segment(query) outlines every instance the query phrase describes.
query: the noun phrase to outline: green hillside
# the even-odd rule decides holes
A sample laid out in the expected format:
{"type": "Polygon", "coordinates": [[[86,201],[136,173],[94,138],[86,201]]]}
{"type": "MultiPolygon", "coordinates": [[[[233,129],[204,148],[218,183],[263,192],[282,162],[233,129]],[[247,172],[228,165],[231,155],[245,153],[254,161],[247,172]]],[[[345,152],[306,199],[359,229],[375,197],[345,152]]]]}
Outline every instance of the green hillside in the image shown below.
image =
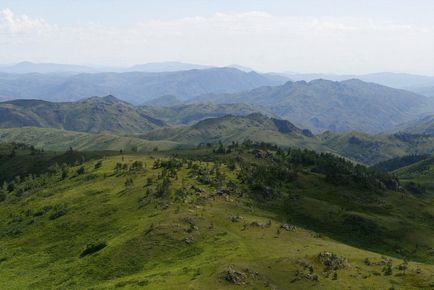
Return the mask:
{"type": "Polygon", "coordinates": [[[2,189],[3,200],[0,205],[0,289],[306,289],[429,289],[433,284],[434,261],[430,255],[433,233],[426,219],[434,215],[427,202],[404,192],[396,192],[392,177],[375,173],[329,155],[318,155],[312,152],[295,150],[284,152],[269,146],[248,144],[224,148],[215,154],[211,149],[180,151],[163,154],[111,156],[66,167],[67,171],[57,169],[41,175],[14,181],[12,190],[2,189]]]}
{"type": "Polygon", "coordinates": [[[283,146],[296,146],[308,148],[314,148],[321,147],[317,140],[309,130],[303,130],[298,128],[288,121],[271,118],[259,113],[254,113],[246,116],[234,116],[230,115],[218,118],[212,118],[201,121],[193,125],[159,129],[147,133],[141,136],[149,140],[167,140],[187,144],[225,143],[240,142],[247,140],[277,144],[283,146]]]}
{"type": "Polygon", "coordinates": [[[396,157],[400,157],[408,155],[421,155],[434,153],[434,136],[399,133],[389,135],[385,134],[370,135],[365,133],[355,132],[339,134],[327,132],[317,136],[323,146],[327,147],[343,156],[368,165],[373,165],[379,162],[385,161],[396,157]]]}
{"type": "Polygon", "coordinates": [[[159,150],[166,150],[176,148],[178,144],[171,141],[149,141],[132,137],[125,137],[109,134],[95,134],[67,131],[58,129],[42,128],[11,128],[9,129],[0,129],[0,141],[6,143],[15,142],[30,145],[52,151],[66,151],[71,147],[74,149],[84,151],[99,151],[103,150],[116,151],[122,150],[127,151],[151,151],[157,148],[159,150]]]}

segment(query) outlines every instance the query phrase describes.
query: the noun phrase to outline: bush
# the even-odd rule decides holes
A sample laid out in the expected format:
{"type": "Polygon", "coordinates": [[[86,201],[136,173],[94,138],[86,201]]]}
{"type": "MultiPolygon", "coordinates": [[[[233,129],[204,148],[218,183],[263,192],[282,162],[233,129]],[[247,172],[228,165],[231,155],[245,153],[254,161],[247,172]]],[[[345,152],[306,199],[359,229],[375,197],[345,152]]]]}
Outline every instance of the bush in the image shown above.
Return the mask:
{"type": "Polygon", "coordinates": [[[95,164],[94,168],[97,169],[101,168],[102,164],[102,161],[100,160],[95,164]]]}
{"type": "Polygon", "coordinates": [[[85,173],[85,169],[82,165],[77,171],[77,175],[83,175],[85,173]]]}
{"type": "Polygon", "coordinates": [[[108,245],[104,242],[98,242],[100,243],[92,244],[88,244],[85,249],[80,255],[81,259],[82,258],[86,256],[91,255],[99,251],[100,251],[106,247],[108,245]]]}
{"type": "Polygon", "coordinates": [[[53,210],[53,212],[49,217],[50,220],[54,220],[59,218],[63,216],[67,213],[67,205],[63,204],[64,205],[56,205],[53,210]]]}
{"type": "Polygon", "coordinates": [[[130,170],[134,171],[138,171],[143,169],[144,168],[143,163],[142,161],[134,161],[130,167],[130,170]]]}

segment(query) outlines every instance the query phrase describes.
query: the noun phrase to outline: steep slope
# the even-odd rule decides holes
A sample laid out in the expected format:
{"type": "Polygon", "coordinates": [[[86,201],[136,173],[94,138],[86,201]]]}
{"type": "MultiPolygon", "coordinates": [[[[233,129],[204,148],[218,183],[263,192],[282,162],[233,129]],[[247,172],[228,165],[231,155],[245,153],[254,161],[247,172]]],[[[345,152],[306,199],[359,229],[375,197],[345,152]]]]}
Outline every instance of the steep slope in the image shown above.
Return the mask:
{"type": "Polygon", "coordinates": [[[166,140],[175,141],[184,144],[188,144],[195,145],[207,143],[221,143],[242,142],[246,140],[271,143],[284,146],[291,146],[314,147],[319,146],[317,140],[309,130],[302,130],[287,121],[268,117],[259,113],[254,113],[246,116],[234,116],[230,115],[222,117],[206,119],[190,126],[183,126],[159,129],[147,133],[141,136],[149,140],[166,140]]]}
{"type": "Polygon", "coordinates": [[[212,68],[210,69],[194,70],[175,72],[149,73],[143,72],[109,73],[85,73],[73,75],[63,75],[25,74],[21,75],[0,74],[0,100],[11,99],[35,99],[63,101],[72,101],[81,99],[86,96],[99,96],[112,94],[119,96],[125,101],[135,104],[142,104],[148,100],[165,95],[174,95],[182,99],[187,99],[201,94],[214,93],[232,93],[247,90],[266,85],[277,85],[281,83],[272,78],[253,72],[246,73],[232,68],[212,68]]]}
{"type": "Polygon", "coordinates": [[[191,102],[199,102],[230,103],[238,102],[259,105],[269,109],[279,117],[290,120],[299,126],[317,131],[331,130],[340,132],[353,131],[353,130],[374,133],[389,130],[400,123],[414,119],[423,113],[433,111],[432,99],[409,92],[390,88],[371,83],[366,83],[359,80],[351,80],[339,82],[335,82],[324,80],[315,80],[308,83],[303,81],[297,82],[288,82],[282,86],[270,87],[263,87],[239,94],[211,95],[201,96],[191,102]]]}
{"type": "Polygon", "coordinates": [[[123,134],[142,133],[165,125],[163,121],[150,117],[131,105],[119,100],[112,96],[103,97],[103,98],[97,97],[90,98],[78,102],[64,103],[52,103],[44,101],[32,100],[19,100],[0,103],[0,128],[29,127],[35,127],[58,128],[73,131],[96,133],[109,132],[123,134]]]}
{"type": "Polygon", "coordinates": [[[222,117],[226,115],[243,116],[258,112],[269,116],[273,115],[264,108],[258,106],[243,104],[197,104],[177,105],[174,101],[171,106],[144,106],[140,107],[141,111],[145,113],[145,114],[172,124],[190,124],[209,118],[222,117]]]}
{"type": "Polygon", "coordinates": [[[0,289],[183,289],[331,289],[429,289],[432,285],[433,259],[429,254],[433,240],[433,231],[426,219],[433,215],[428,202],[403,192],[369,189],[362,186],[365,175],[357,185],[335,184],[329,178],[332,168],[321,173],[311,173],[317,164],[299,163],[316,158],[323,165],[337,161],[331,157],[299,152],[300,160],[295,152],[288,156],[266,149],[247,148],[245,153],[215,154],[210,151],[171,152],[181,155],[186,160],[157,155],[133,155],[113,156],[76,165],[54,168],[42,175],[16,182],[0,203],[0,257],[2,273],[0,280],[0,289]],[[270,197],[262,196],[254,188],[252,182],[257,186],[266,181],[270,197]],[[277,182],[273,172],[281,173],[286,177],[277,182]],[[236,160],[243,163],[240,167],[229,165],[236,160]],[[207,162],[196,160],[198,156],[206,156],[207,162]]]}

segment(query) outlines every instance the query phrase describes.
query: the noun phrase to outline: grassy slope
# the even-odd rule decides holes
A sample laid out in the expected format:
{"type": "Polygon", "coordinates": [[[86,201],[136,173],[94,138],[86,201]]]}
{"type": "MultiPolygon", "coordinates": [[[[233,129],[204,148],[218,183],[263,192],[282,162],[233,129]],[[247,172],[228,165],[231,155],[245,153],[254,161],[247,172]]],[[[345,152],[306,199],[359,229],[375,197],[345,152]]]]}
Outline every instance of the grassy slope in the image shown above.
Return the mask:
{"type": "MultiPolygon", "coordinates": [[[[89,287],[93,289],[111,289],[124,287],[128,289],[331,289],[387,289],[394,286],[400,289],[428,289],[434,266],[411,262],[406,275],[400,275],[384,276],[381,272],[382,266],[376,265],[367,266],[363,261],[366,257],[375,263],[382,260],[381,255],[351,247],[301,228],[291,232],[282,231],[278,236],[277,231],[284,219],[273,211],[263,210],[252,207],[252,203],[243,198],[213,196],[214,188],[199,184],[188,176],[186,168],[180,170],[171,187],[171,192],[182,186],[195,185],[203,189],[202,193],[191,193],[184,203],[157,199],[143,199],[146,190],[143,186],[149,176],[157,177],[162,169],[151,169],[154,158],[147,156],[118,156],[105,159],[100,169],[94,169],[95,162],[85,163],[87,174],[62,181],[54,181],[49,187],[26,194],[19,198],[10,197],[6,202],[0,204],[0,289],[48,289],[52,288],[81,289],[89,287]],[[321,273],[324,267],[315,259],[321,251],[330,251],[347,258],[352,266],[338,271],[338,279],[327,278],[321,273]],[[245,286],[235,286],[221,279],[221,274],[231,264],[237,269],[247,268],[259,274],[254,278],[250,277],[245,286]],[[142,160],[146,165],[145,171],[128,175],[134,179],[134,186],[126,189],[124,185],[126,175],[115,175],[113,169],[117,162],[131,163],[135,160],[142,160]],[[52,221],[47,217],[52,214],[53,208],[45,215],[35,217],[34,213],[48,205],[67,204],[68,212],[63,216],[52,221]],[[291,283],[297,271],[304,271],[302,261],[313,264],[315,274],[320,275],[320,282],[304,279],[291,283]],[[96,241],[106,241],[108,246],[99,252],[83,258],[79,257],[85,246],[96,241]],[[243,225],[255,221],[265,225],[270,219],[272,225],[262,228],[249,227],[243,231],[243,225]],[[191,233],[185,232],[189,227],[185,218],[192,219],[198,228],[191,233]],[[231,223],[230,216],[242,215],[241,222],[231,223]],[[190,245],[183,240],[188,236],[194,241],[190,245]],[[418,268],[422,269],[419,275],[414,271],[418,268]]],[[[313,190],[324,186],[316,177],[308,176],[300,180],[305,187],[314,184],[312,188],[293,190],[311,195],[313,190]]],[[[235,180],[235,174],[224,167],[220,168],[226,175],[227,180],[235,180]]],[[[394,267],[403,261],[394,258],[394,267]]]]}
{"type": "Polygon", "coordinates": [[[434,183],[433,179],[434,175],[434,161],[433,157],[431,157],[405,167],[399,168],[393,172],[398,176],[405,182],[414,182],[423,186],[427,191],[430,196],[434,196],[434,183]]]}
{"type": "Polygon", "coordinates": [[[434,153],[434,137],[430,136],[409,135],[405,136],[380,134],[376,135],[371,135],[358,132],[354,132],[342,134],[337,134],[328,132],[318,136],[322,144],[337,152],[341,155],[359,162],[370,165],[396,157],[414,154],[430,154],[434,153]]]}
{"type": "Polygon", "coordinates": [[[233,116],[229,115],[224,117],[207,119],[190,126],[182,126],[169,128],[165,128],[154,130],[143,135],[143,138],[150,140],[167,140],[184,144],[191,144],[195,145],[203,143],[210,143],[214,144],[220,142],[227,144],[234,142],[242,142],[246,140],[271,143],[281,146],[292,146],[327,151],[325,147],[320,144],[318,139],[313,136],[307,136],[303,134],[302,130],[294,126],[289,121],[281,121],[284,126],[288,126],[287,132],[282,130],[273,122],[273,119],[259,113],[243,116],[233,116]]]}
{"type": "Polygon", "coordinates": [[[162,150],[167,150],[177,147],[177,143],[169,141],[149,141],[137,138],[129,137],[124,137],[108,134],[96,134],[82,133],[55,129],[43,128],[14,128],[10,129],[0,129],[0,142],[16,142],[23,143],[47,150],[56,151],[64,151],[72,147],[77,150],[112,150],[116,151],[123,150],[131,150],[134,146],[139,151],[151,151],[155,148],[162,150]]]}

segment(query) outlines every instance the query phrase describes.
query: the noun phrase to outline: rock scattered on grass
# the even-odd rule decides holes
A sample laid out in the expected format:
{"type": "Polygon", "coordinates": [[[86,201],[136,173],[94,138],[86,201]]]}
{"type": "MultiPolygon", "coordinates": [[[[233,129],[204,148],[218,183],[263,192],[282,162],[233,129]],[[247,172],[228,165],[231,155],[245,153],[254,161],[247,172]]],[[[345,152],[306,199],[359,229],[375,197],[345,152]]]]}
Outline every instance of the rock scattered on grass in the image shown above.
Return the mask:
{"type": "Polygon", "coordinates": [[[230,265],[227,270],[222,273],[223,275],[222,274],[223,279],[230,283],[237,285],[243,285],[247,284],[249,278],[252,279],[261,279],[261,278],[258,272],[250,271],[249,269],[237,270],[233,267],[235,266],[230,265]]]}
{"type": "Polygon", "coordinates": [[[280,228],[285,230],[288,231],[294,231],[296,230],[296,226],[288,224],[282,224],[280,228]]]}
{"type": "Polygon", "coordinates": [[[185,237],[187,238],[184,238],[184,242],[187,244],[192,244],[193,243],[193,239],[189,237],[185,237]]]}
{"type": "Polygon", "coordinates": [[[337,256],[337,255],[331,252],[330,252],[324,251],[326,252],[322,252],[318,255],[318,259],[326,268],[326,270],[335,270],[347,268],[349,264],[346,258],[337,256]]]}
{"type": "Polygon", "coordinates": [[[247,274],[241,271],[237,271],[231,266],[229,266],[227,271],[225,271],[223,278],[227,281],[233,284],[238,285],[242,285],[246,284],[247,278],[247,274]]]}

